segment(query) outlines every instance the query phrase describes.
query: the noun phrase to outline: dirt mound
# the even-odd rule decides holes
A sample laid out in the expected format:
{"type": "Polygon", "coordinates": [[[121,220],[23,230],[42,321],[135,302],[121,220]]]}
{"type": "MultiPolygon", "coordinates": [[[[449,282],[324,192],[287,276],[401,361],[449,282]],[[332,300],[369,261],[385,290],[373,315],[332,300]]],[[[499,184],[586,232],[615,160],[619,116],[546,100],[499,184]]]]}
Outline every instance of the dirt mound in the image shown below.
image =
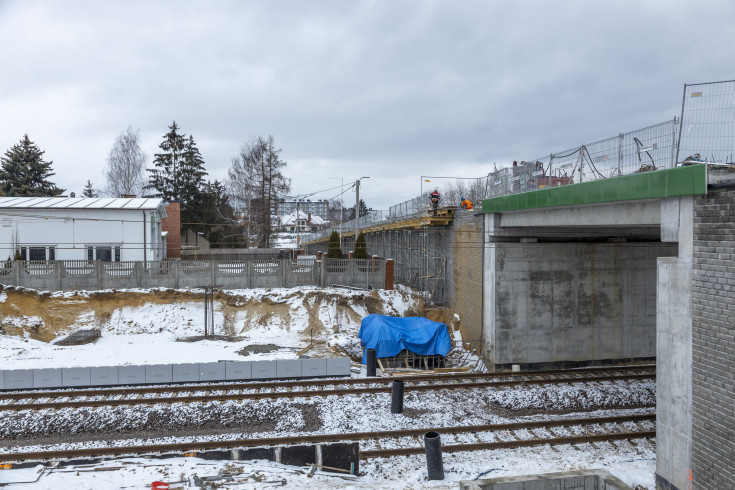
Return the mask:
{"type": "MultiPolygon", "coordinates": [[[[162,289],[87,292],[81,291],[52,293],[12,287],[0,287],[0,334],[26,337],[47,342],[81,328],[100,328],[103,333],[126,334],[172,332],[180,336],[200,334],[203,330],[204,298],[202,291],[162,289]]],[[[219,291],[214,295],[215,321],[219,333],[226,335],[242,335],[251,330],[268,330],[317,338],[346,329],[353,331],[367,314],[375,313],[399,316],[420,316],[424,306],[420,297],[405,291],[344,291],[332,288],[303,288],[219,291]]]]}

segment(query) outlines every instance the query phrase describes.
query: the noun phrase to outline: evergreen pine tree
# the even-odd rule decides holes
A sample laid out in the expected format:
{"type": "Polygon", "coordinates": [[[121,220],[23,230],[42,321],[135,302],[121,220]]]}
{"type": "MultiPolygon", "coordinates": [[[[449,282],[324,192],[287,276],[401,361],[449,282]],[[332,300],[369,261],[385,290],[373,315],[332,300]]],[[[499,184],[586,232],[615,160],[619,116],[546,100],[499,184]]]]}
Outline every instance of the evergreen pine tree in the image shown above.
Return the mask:
{"type": "Polygon", "coordinates": [[[206,184],[203,179],[207,174],[204,168],[204,162],[193,137],[179,132],[179,128],[174,120],[162,143],[158,146],[165,152],[156,154],[153,162],[156,168],[147,170],[151,173],[149,185],[144,188],[155,190],[158,196],[168,201],[176,201],[180,203],[182,230],[186,227],[201,231],[203,225],[186,225],[194,223],[202,223],[196,218],[204,213],[201,207],[205,205],[203,195],[206,184]]]}
{"type": "Polygon", "coordinates": [[[49,197],[61,194],[65,191],[47,179],[55,174],[51,170],[52,162],[47,162],[43,160],[44,151],[40,150],[29,138],[26,133],[19,143],[6,152],[4,157],[0,158],[0,187],[6,196],[28,196],[49,197]]]}
{"type": "Polygon", "coordinates": [[[206,182],[201,197],[193,211],[192,219],[198,223],[206,223],[192,228],[198,230],[203,231],[212,248],[227,248],[240,246],[242,239],[242,225],[238,226],[234,210],[230,203],[230,199],[224,187],[219,181],[215,180],[214,183],[206,182]]]}
{"type": "Polygon", "coordinates": [[[164,140],[159,146],[163,152],[155,154],[153,161],[155,168],[147,170],[150,172],[149,183],[143,188],[148,189],[155,190],[157,195],[167,201],[180,201],[180,183],[178,179],[183,161],[186,144],[184,135],[179,133],[179,128],[175,121],[169,127],[169,132],[164,135],[164,140]]]}
{"type": "Polygon", "coordinates": [[[362,231],[358,235],[355,244],[355,248],[353,257],[356,259],[366,259],[368,258],[366,246],[366,240],[364,235],[362,231]]]}
{"type": "Polygon", "coordinates": [[[334,259],[332,258],[341,259],[345,256],[344,255],[341,249],[341,242],[340,237],[337,231],[333,231],[329,238],[328,245],[328,249],[327,258],[334,259]]]}
{"type": "Polygon", "coordinates": [[[99,197],[91,182],[92,181],[88,179],[87,183],[86,184],[82,193],[82,196],[86,198],[95,198],[99,197]]]}

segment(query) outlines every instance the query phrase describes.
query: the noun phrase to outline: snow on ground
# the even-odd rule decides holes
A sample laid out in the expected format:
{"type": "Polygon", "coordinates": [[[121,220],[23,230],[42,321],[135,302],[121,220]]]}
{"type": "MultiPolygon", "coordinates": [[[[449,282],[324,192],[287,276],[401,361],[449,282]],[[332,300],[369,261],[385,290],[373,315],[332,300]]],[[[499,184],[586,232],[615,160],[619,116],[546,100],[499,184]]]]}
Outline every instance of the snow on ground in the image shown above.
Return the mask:
{"type": "MultiPolygon", "coordinates": [[[[39,295],[43,302],[53,304],[48,308],[69,309],[72,304],[78,312],[58,331],[57,339],[77,329],[95,327],[101,329],[102,337],[94,344],[66,347],[35,339],[30,332],[45,328],[57,318],[44,319],[24,311],[15,312],[10,304],[1,319],[0,331],[22,330],[23,335],[0,335],[0,367],[8,369],[199,362],[231,360],[293,359],[313,339],[324,347],[310,354],[335,356],[360,355],[360,343],[357,335],[362,317],[374,312],[400,316],[417,314],[422,305],[418,297],[406,291],[355,291],[336,288],[303,287],[291,289],[284,288],[237,290],[226,290],[215,301],[214,323],[215,333],[239,336],[239,341],[205,340],[192,343],[176,341],[181,338],[204,335],[204,304],[202,290],[134,290],[83,292],[68,292],[39,295]],[[252,353],[245,357],[237,352],[252,344],[275,344],[279,349],[269,353],[252,353]],[[117,305],[105,312],[95,311],[95,305],[106,300],[97,298],[104,295],[114,296],[117,305]],[[130,297],[130,304],[126,304],[125,297],[130,297]]],[[[7,292],[3,291],[0,303],[10,302],[7,292]]]]}
{"type": "Polygon", "coordinates": [[[37,489],[150,489],[153,481],[170,482],[170,488],[200,488],[193,479],[227,474],[232,476],[233,480],[216,482],[219,489],[258,489],[274,487],[291,488],[340,488],[344,489],[413,488],[457,489],[460,480],[471,480],[484,473],[483,478],[550,473],[583,469],[600,469],[608,471],[633,487],[654,489],[655,450],[650,443],[640,441],[636,446],[627,443],[587,445],[525,448],[521,450],[502,450],[444,454],[443,461],[445,481],[427,481],[424,456],[414,456],[386,459],[376,459],[361,462],[361,472],[368,474],[351,481],[317,471],[312,477],[307,476],[308,468],[293,467],[265,461],[223,462],[207,461],[196,458],[178,458],[163,460],[132,458],[108,461],[92,466],[71,467],[48,470],[39,477],[39,469],[0,471],[0,482],[24,481],[39,478],[38,483],[9,485],[5,488],[14,490],[30,488],[37,489]]]}
{"type": "MultiPolygon", "coordinates": [[[[323,344],[322,355],[341,353],[360,354],[356,336],[362,316],[375,312],[405,316],[417,313],[423,305],[408,291],[355,291],[308,288],[228,291],[214,301],[217,332],[243,337],[236,342],[206,340],[190,344],[175,340],[203,333],[203,296],[201,291],[143,290],[53,293],[35,297],[28,291],[33,309],[18,308],[17,291],[7,287],[0,294],[0,363],[1,369],[166,363],[269,358],[291,358],[314,337],[323,344]],[[103,336],[92,345],[62,347],[38,339],[44,334],[55,339],[80,328],[100,327],[103,336]],[[275,352],[243,356],[237,352],[247,345],[271,343],[280,347],[275,352]]],[[[656,384],[650,382],[598,383],[593,386],[570,385],[493,390],[478,389],[447,392],[406,392],[404,415],[390,414],[390,395],[324,397],[185,405],[181,404],[127,407],[102,407],[90,410],[42,410],[31,412],[4,412],[0,420],[0,452],[12,452],[112,445],[262,437],[495,423],[547,418],[546,410],[569,412],[559,416],[572,417],[575,411],[601,409],[585,415],[602,416],[625,413],[651,413],[652,409],[634,407],[654,403],[656,384]],[[152,434],[164,427],[169,436],[146,440],[141,433],[152,434]],[[609,410],[614,406],[631,407],[625,410],[609,410]]],[[[171,488],[194,488],[194,478],[230,471],[234,480],[216,488],[261,488],[279,485],[285,479],[287,488],[456,488],[459,480],[542,473],[582,469],[604,468],[632,486],[654,489],[655,442],[639,441],[634,445],[627,442],[444,454],[445,482],[427,482],[424,457],[418,456],[361,461],[361,475],[356,482],[318,474],[308,478],[305,470],[266,462],[211,462],[195,458],[111,460],[91,467],[47,470],[41,475],[30,470],[0,470],[0,483],[39,477],[38,483],[11,485],[5,488],[151,488],[152,481],[171,481],[171,488]]],[[[447,437],[444,444],[458,443],[470,435],[447,437]]]]}

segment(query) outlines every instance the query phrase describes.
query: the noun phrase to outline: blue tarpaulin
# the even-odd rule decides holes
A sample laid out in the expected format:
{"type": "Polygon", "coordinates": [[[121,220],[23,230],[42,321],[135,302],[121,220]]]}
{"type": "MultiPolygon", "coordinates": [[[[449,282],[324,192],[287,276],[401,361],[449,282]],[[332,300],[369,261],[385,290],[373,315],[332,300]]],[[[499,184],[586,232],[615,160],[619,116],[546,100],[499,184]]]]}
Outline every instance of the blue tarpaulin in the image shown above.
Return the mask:
{"type": "MultiPolygon", "coordinates": [[[[413,317],[401,318],[375,314],[370,314],[362,320],[359,337],[366,349],[371,348],[376,350],[376,356],[380,358],[396,356],[401,350],[406,349],[420,355],[440,355],[445,356],[451,350],[452,344],[445,324],[434,322],[422,317],[413,317]]],[[[366,355],[364,351],[362,363],[366,363],[366,355]]]]}

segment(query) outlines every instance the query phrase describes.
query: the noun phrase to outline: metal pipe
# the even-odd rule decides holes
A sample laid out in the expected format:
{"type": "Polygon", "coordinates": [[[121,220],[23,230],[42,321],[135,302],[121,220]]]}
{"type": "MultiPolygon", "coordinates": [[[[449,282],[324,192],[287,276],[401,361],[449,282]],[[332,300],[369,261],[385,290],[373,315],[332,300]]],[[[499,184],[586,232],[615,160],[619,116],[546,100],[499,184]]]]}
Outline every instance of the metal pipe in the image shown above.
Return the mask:
{"type": "Polygon", "coordinates": [[[394,380],[392,387],[392,396],[391,413],[398,414],[402,413],[403,409],[404,380],[394,380]]]}
{"type": "Polygon", "coordinates": [[[376,349],[366,349],[366,371],[368,377],[376,377],[376,349]]]}
{"type": "Polygon", "coordinates": [[[428,478],[430,480],[444,480],[443,462],[442,455],[440,434],[431,430],[424,435],[424,443],[427,462],[428,478]]]}

